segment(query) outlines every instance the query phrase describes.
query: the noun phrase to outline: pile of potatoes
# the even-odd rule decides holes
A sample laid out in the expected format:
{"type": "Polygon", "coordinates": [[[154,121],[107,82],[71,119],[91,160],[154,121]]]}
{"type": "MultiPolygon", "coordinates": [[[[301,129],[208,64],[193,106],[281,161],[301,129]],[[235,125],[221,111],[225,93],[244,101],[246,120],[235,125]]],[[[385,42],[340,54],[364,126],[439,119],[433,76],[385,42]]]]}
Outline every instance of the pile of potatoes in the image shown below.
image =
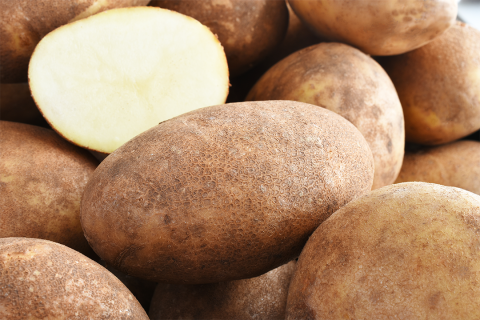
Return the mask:
{"type": "Polygon", "coordinates": [[[452,319],[480,319],[480,31],[456,20],[457,0],[359,1],[335,0],[71,0],[0,1],[0,260],[0,319],[452,319]]]}

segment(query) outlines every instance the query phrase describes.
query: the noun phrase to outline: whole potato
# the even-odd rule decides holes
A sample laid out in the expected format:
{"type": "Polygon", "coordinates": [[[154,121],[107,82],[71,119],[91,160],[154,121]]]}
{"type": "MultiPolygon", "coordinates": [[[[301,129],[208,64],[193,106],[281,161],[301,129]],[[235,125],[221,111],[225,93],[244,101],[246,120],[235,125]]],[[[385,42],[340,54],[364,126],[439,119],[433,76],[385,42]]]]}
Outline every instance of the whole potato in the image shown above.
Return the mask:
{"type": "Polygon", "coordinates": [[[420,181],[461,188],[480,195],[480,142],[474,141],[461,140],[444,145],[432,147],[424,147],[414,151],[406,151],[401,171],[395,183],[414,181],[420,181]]]}
{"type": "Polygon", "coordinates": [[[430,43],[420,48],[402,55],[391,57],[386,57],[380,61],[391,78],[396,88],[404,111],[405,119],[406,140],[415,143],[429,145],[438,145],[454,141],[466,136],[480,129],[480,31],[479,31],[459,21],[441,36],[430,43]]]}
{"type": "Polygon", "coordinates": [[[475,320],[480,318],[480,211],[480,196],[461,189],[426,183],[403,183],[392,185],[373,191],[341,208],[321,225],[309,239],[299,258],[296,271],[291,282],[287,300],[286,319],[452,319],[475,320]]]}
{"type": "Polygon", "coordinates": [[[0,38],[2,42],[0,49],[0,83],[27,82],[28,63],[36,45],[46,34],[63,25],[92,15],[99,12],[114,8],[144,5],[148,4],[149,0],[68,0],[0,0],[0,38]]]}
{"type": "Polygon", "coordinates": [[[134,138],[106,158],[97,168],[84,193],[81,205],[81,221],[87,240],[98,255],[115,268],[130,275],[159,282],[196,284],[235,280],[257,276],[275,268],[297,257],[309,236],[326,218],[340,207],[370,190],[373,178],[373,162],[371,152],[361,133],[348,121],[330,111],[303,103],[290,101],[236,103],[209,107],[190,112],[164,122],[134,138]]]}
{"type": "Polygon", "coordinates": [[[371,149],[375,163],[375,171],[373,189],[379,188],[394,182],[401,168],[404,152],[405,140],[404,121],[402,107],[394,86],[386,73],[377,62],[357,49],[347,45],[336,43],[321,43],[296,52],[279,62],[266,72],[249,92],[246,100],[290,100],[304,102],[331,110],[350,121],[363,134],[371,149]]]}
{"type": "Polygon", "coordinates": [[[148,316],[135,298],[125,286],[116,277],[103,267],[79,253],[60,244],[45,240],[24,238],[2,238],[0,242],[0,319],[16,320],[31,319],[69,319],[73,320],[88,319],[101,319],[148,320],[148,316]]]}
{"type": "Polygon", "coordinates": [[[51,130],[29,125],[4,121],[0,122],[0,238],[11,237],[24,237],[45,239],[61,243],[87,255],[94,255],[84,236],[80,221],[80,200],[87,183],[99,163],[86,151],[67,142],[51,130]]]}
{"type": "Polygon", "coordinates": [[[172,10],[192,17],[208,27],[218,38],[225,50],[231,76],[237,76],[247,71],[274,51],[281,43],[285,36],[288,24],[288,11],[284,0],[204,0],[200,1],[182,0],[152,0],[149,5],[172,10]]]}
{"type": "Polygon", "coordinates": [[[457,0],[406,0],[402,1],[394,0],[316,0],[312,1],[300,0],[288,0],[294,12],[320,36],[336,42],[346,43],[356,47],[368,54],[375,55],[394,55],[403,53],[422,46],[440,35],[454,23],[457,13],[457,0]]]}

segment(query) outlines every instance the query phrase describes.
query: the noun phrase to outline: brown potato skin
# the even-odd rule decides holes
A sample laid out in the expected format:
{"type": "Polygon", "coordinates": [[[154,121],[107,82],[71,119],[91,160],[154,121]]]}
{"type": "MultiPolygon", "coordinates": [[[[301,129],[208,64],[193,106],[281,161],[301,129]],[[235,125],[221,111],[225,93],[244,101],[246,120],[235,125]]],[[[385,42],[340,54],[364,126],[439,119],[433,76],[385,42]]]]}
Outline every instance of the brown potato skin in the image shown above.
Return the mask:
{"type": "Polygon", "coordinates": [[[28,83],[0,83],[0,119],[6,121],[25,123],[45,127],[49,127],[46,121],[38,109],[31,95],[28,83]]]}
{"type": "Polygon", "coordinates": [[[376,189],[393,183],[400,171],[404,154],[405,140],[405,134],[403,113],[399,98],[391,81],[386,73],[377,62],[357,49],[350,46],[338,43],[321,43],[296,52],[279,62],[265,73],[250,91],[246,99],[247,101],[276,100],[290,100],[308,103],[328,109],[340,115],[353,123],[364,136],[371,148],[375,163],[375,174],[372,188],[376,189]]]}
{"type": "Polygon", "coordinates": [[[203,108],[163,122],[126,143],[102,162],[87,185],[81,204],[81,221],[87,240],[98,255],[115,268],[130,275],[159,282],[197,284],[243,279],[261,275],[297,257],[308,237],[320,223],[340,207],[370,190],[373,178],[373,160],[368,145],[358,130],[346,120],[332,112],[306,104],[290,101],[236,103],[203,108]]]}
{"type": "Polygon", "coordinates": [[[480,253],[480,196],[461,189],[425,183],[404,183],[387,186],[374,191],[344,206],[323,223],[310,238],[300,256],[297,265],[297,269],[291,282],[287,300],[286,319],[437,319],[442,320],[453,319],[472,320],[480,318],[480,253]]]}
{"type": "Polygon", "coordinates": [[[67,0],[13,0],[0,0],[0,38],[2,42],[0,49],[0,82],[5,83],[26,82],[29,59],[39,41],[49,32],[63,25],[76,20],[87,17],[93,14],[110,9],[123,7],[147,5],[150,0],[67,0]]]}
{"type": "Polygon", "coordinates": [[[288,288],[295,269],[296,261],[292,261],[256,278],[219,283],[198,285],[158,284],[153,297],[149,316],[151,320],[176,319],[234,319],[238,320],[259,319],[271,320],[284,319],[288,288]]]}
{"type": "Polygon", "coordinates": [[[406,151],[401,171],[395,183],[414,181],[420,181],[461,188],[480,195],[480,154],[480,142],[476,141],[472,141],[462,140],[439,146],[431,147],[424,147],[416,151],[406,151]]]}
{"type": "Polygon", "coordinates": [[[480,49],[480,31],[479,31],[459,21],[441,36],[425,46],[405,54],[393,57],[387,57],[381,60],[382,64],[394,83],[401,101],[405,117],[406,140],[410,142],[427,145],[436,145],[448,143],[466,136],[480,129],[480,60],[478,56],[480,49]]]}
{"type": "Polygon", "coordinates": [[[98,161],[86,151],[72,145],[64,140],[51,130],[29,125],[4,121],[0,121],[0,221],[0,238],[11,237],[24,237],[45,239],[64,244],[88,256],[94,255],[83,234],[80,222],[80,200],[85,188],[97,165],[98,161]]]}
{"type": "Polygon", "coordinates": [[[457,15],[457,0],[408,0],[404,1],[392,0],[358,0],[354,1],[346,0],[317,0],[313,1],[297,0],[288,0],[290,5],[299,18],[312,28],[318,35],[331,41],[349,44],[368,54],[381,56],[401,54],[424,45],[440,35],[454,23],[457,15]]]}
{"type": "Polygon", "coordinates": [[[149,5],[172,10],[192,17],[208,27],[218,38],[224,48],[231,76],[237,76],[247,71],[275,50],[281,43],[285,36],[288,25],[288,11],[284,0],[204,0],[200,1],[182,0],[152,0],[149,5]]]}
{"type": "Polygon", "coordinates": [[[140,319],[148,319],[147,315],[139,303],[122,283],[112,274],[100,265],[77,252],[60,244],[45,240],[24,238],[2,238],[0,242],[0,308],[0,319],[19,320],[49,319],[53,320],[68,319],[140,319]]]}

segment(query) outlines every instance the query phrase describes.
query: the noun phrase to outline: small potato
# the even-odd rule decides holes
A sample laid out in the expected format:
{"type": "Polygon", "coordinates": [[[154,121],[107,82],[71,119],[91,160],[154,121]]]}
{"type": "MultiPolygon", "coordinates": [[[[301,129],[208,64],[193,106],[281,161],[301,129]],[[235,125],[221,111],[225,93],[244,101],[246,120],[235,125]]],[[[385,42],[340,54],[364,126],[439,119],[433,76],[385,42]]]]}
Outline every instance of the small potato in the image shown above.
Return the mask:
{"type": "Polygon", "coordinates": [[[377,62],[357,49],[347,45],[336,43],[321,43],[296,52],[279,62],[266,72],[249,92],[246,100],[290,100],[304,102],[331,110],[352,122],[364,136],[371,148],[375,163],[375,172],[373,189],[379,188],[394,182],[400,170],[404,153],[405,138],[403,113],[399,98],[389,77],[377,62]]]}
{"type": "Polygon", "coordinates": [[[402,168],[396,182],[397,183],[413,181],[420,181],[461,188],[480,195],[480,142],[476,141],[472,141],[462,140],[439,146],[433,147],[424,147],[415,151],[407,151],[404,159],[402,168]]]}
{"type": "Polygon", "coordinates": [[[320,36],[336,42],[346,43],[358,48],[367,54],[376,55],[395,55],[409,51],[424,45],[447,30],[455,21],[457,13],[457,0],[378,0],[374,1],[368,0],[288,0],[295,13],[320,36]]]}
{"type": "Polygon", "coordinates": [[[11,237],[24,237],[45,239],[61,243],[89,256],[94,254],[84,237],[80,222],[80,200],[86,185],[99,163],[88,152],[70,144],[51,130],[24,124],[0,121],[0,238],[11,237]]]}
{"type": "Polygon", "coordinates": [[[0,37],[1,41],[0,52],[0,83],[27,82],[27,72],[29,60],[37,44],[46,34],[63,25],[92,15],[113,8],[146,5],[150,0],[32,0],[0,0],[0,37]]]}
{"type": "Polygon", "coordinates": [[[350,122],[330,111],[303,103],[290,101],[265,101],[237,103],[209,107],[190,112],[164,122],[132,139],[106,158],[97,168],[84,193],[81,205],[81,222],[88,242],[99,256],[115,268],[130,275],[158,282],[197,284],[243,279],[261,275],[297,257],[309,236],[326,218],[340,207],[369,191],[373,180],[373,161],[370,149],[362,135],[350,122]]]}
{"type": "Polygon", "coordinates": [[[331,216],[310,237],[299,258],[296,270],[290,285],[287,301],[286,319],[374,319],[378,320],[397,319],[451,319],[480,320],[480,196],[461,189],[426,183],[403,183],[387,186],[349,203],[331,216]]]}
{"type": "Polygon", "coordinates": [[[288,289],[295,267],[295,260],[255,278],[210,284],[194,285],[158,284],[153,297],[149,314],[151,320],[160,320],[167,319],[171,320],[188,319],[228,319],[245,320],[252,319],[273,320],[284,319],[288,289]]]}
{"type": "Polygon", "coordinates": [[[65,246],[46,240],[23,238],[2,238],[0,242],[0,319],[16,320],[57,319],[69,319],[73,320],[98,319],[148,320],[148,316],[135,298],[125,286],[116,277],[103,267],[79,253],[65,246]]]}
{"type": "Polygon", "coordinates": [[[288,11],[284,0],[204,0],[200,1],[184,0],[152,0],[149,5],[172,10],[192,17],[208,27],[218,38],[225,50],[231,76],[238,76],[251,68],[274,51],[284,39],[288,24],[288,11]]]}
{"type": "Polygon", "coordinates": [[[415,143],[429,145],[439,145],[460,139],[480,129],[480,31],[479,31],[459,21],[441,36],[425,46],[402,55],[391,57],[386,57],[380,61],[391,78],[396,88],[401,101],[405,117],[406,140],[415,143]]]}

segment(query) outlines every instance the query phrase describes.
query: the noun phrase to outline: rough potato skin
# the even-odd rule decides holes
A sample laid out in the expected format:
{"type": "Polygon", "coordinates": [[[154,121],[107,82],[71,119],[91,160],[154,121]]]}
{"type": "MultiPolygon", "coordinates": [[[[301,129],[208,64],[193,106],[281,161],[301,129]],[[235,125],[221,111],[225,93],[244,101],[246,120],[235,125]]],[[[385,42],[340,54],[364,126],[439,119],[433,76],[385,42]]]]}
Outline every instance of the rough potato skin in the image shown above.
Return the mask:
{"type": "Polygon", "coordinates": [[[277,48],[284,38],[288,27],[288,11],[284,0],[204,0],[200,1],[182,0],[152,0],[149,5],[173,10],[194,18],[208,27],[218,38],[224,48],[231,76],[237,76],[245,72],[258,63],[277,48]]]}
{"type": "Polygon", "coordinates": [[[61,243],[89,256],[94,254],[84,236],[80,221],[80,200],[88,181],[98,164],[97,160],[86,151],[72,145],[64,140],[51,130],[24,124],[0,121],[0,238],[11,237],[24,237],[45,239],[61,243]]]}
{"type": "Polygon", "coordinates": [[[406,151],[405,156],[400,174],[395,182],[397,183],[413,181],[420,181],[461,188],[480,195],[480,154],[480,142],[476,141],[472,141],[462,140],[439,146],[431,147],[424,147],[414,151],[406,151]]]}
{"type": "Polygon", "coordinates": [[[299,18],[312,28],[318,35],[332,41],[346,43],[358,48],[367,54],[384,56],[404,53],[424,45],[441,34],[455,23],[457,12],[457,0],[327,0],[288,0],[290,5],[299,18]]]}
{"type": "Polygon", "coordinates": [[[268,70],[249,92],[246,100],[293,100],[313,104],[330,110],[349,120],[364,136],[371,148],[375,163],[375,170],[373,190],[393,183],[400,171],[404,154],[405,140],[404,118],[401,104],[392,81],[377,62],[357,49],[347,45],[338,43],[321,43],[296,52],[284,59],[268,70]]]}
{"type": "Polygon", "coordinates": [[[176,319],[230,319],[243,320],[256,319],[273,320],[284,319],[288,288],[295,269],[295,260],[255,278],[234,281],[200,285],[158,284],[153,297],[149,316],[151,320],[176,319]]]}
{"type": "Polygon", "coordinates": [[[17,82],[26,82],[29,59],[39,41],[49,32],[67,23],[113,8],[147,5],[150,0],[12,0],[0,0],[0,38],[2,42],[0,49],[0,82],[4,83],[17,82]]]}
{"type": "Polygon", "coordinates": [[[428,145],[435,145],[444,144],[464,137],[480,129],[480,31],[460,22],[458,22],[441,36],[425,46],[405,54],[393,57],[387,57],[381,60],[382,64],[394,83],[401,101],[405,117],[406,141],[428,145]]]}
{"type": "Polygon", "coordinates": [[[122,283],[112,274],[100,265],[77,252],[65,246],[45,240],[24,238],[2,238],[0,242],[0,319],[17,320],[34,320],[41,319],[58,320],[69,319],[73,320],[102,319],[143,320],[149,318],[139,303],[122,283]]]}
{"type": "Polygon", "coordinates": [[[403,183],[388,186],[374,191],[344,206],[323,223],[311,236],[299,258],[296,271],[291,282],[287,300],[286,319],[434,319],[443,320],[452,319],[475,320],[480,318],[480,213],[480,196],[461,189],[425,183],[403,183]]]}
{"type": "Polygon", "coordinates": [[[303,103],[288,101],[238,103],[209,107],[190,112],[162,123],[131,140],[109,156],[100,164],[87,186],[81,202],[81,221],[87,240],[98,255],[115,268],[130,275],[159,282],[196,284],[235,280],[258,276],[297,257],[307,239],[317,226],[340,207],[370,190],[373,178],[373,160],[367,143],[355,127],[335,113],[303,103]]]}

